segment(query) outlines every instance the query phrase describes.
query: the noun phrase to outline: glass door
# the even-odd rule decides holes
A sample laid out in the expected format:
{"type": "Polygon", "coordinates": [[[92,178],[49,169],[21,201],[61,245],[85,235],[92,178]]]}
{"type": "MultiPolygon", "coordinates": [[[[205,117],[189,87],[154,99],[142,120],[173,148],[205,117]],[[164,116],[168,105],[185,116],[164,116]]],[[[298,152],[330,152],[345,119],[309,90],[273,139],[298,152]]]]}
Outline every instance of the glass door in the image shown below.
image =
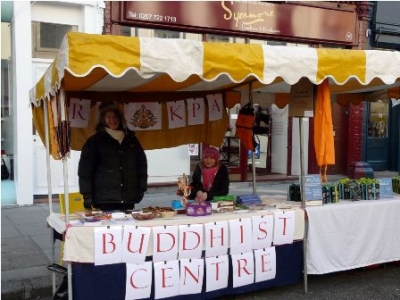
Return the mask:
{"type": "Polygon", "coordinates": [[[367,161],[375,171],[379,171],[388,170],[389,137],[388,132],[389,132],[388,128],[389,122],[388,118],[389,116],[389,108],[388,104],[380,100],[376,102],[370,102],[368,105],[368,119],[367,142],[366,159],[367,161]]]}

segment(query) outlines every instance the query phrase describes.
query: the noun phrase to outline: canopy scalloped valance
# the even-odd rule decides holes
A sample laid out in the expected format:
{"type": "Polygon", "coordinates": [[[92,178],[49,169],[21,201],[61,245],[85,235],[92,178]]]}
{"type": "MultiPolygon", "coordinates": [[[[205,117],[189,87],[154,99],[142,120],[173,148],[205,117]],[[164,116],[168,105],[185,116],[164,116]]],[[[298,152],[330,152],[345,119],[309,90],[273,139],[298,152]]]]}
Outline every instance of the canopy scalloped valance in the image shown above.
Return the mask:
{"type": "MultiPolygon", "coordinates": [[[[208,94],[222,93],[225,107],[231,107],[240,101],[239,93],[248,90],[250,85],[253,93],[269,95],[274,95],[274,102],[281,108],[290,102],[290,88],[302,78],[306,78],[316,86],[327,80],[331,94],[337,94],[340,103],[354,102],[371,99],[373,92],[391,89],[400,89],[400,53],[396,51],[328,49],[287,47],[250,44],[212,43],[179,39],[160,39],[88,34],[72,32],[65,36],[58,55],[42,77],[30,91],[30,100],[33,105],[34,116],[43,115],[39,108],[42,100],[54,100],[58,103],[61,94],[65,92],[67,103],[69,95],[78,94],[78,98],[84,98],[92,93],[96,93],[95,101],[112,100],[127,102],[143,101],[144,98],[158,97],[163,100],[170,98],[188,99],[188,97],[204,97],[208,94]]],[[[179,135],[171,134],[168,143],[146,144],[148,149],[177,146],[188,141],[180,139],[179,135]]],[[[210,134],[215,131],[224,131],[226,124],[221,124],[210,127],[210,134]]],[[[44,132],[44,123],[36,120],[35,124],[40,132],[44,132]]],[[[165,131],[161,130],[153,139],[165,136],[165,131]]],[[[62,111],[63,121],[68,124],[68,115],[62,111]]],[[[201,138],[192,140],[193,143],[206,141],[201,138]]],[[[77,133],[71,130],[72,141],[77,133]]],[[[185,135],[197,136],[196,131],[185,135]]],[[[219,133],[221,140],[224,134],[219,133]]]]}

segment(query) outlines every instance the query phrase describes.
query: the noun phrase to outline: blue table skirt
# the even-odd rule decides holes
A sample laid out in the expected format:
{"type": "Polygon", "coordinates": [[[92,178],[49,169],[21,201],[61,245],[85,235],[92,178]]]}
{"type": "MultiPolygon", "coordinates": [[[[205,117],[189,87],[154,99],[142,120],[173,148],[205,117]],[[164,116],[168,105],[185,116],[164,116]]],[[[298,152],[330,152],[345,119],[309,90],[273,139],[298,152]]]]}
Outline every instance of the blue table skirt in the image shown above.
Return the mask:
{"type": "MultiPolygon", "coordinates": [[[[73,277],[73,300],[89,300],[93,299],[115,300],[125,300],[126,267],[125,263],[101,266],[94,266],[94,264],[90,264],[72,263],[73,277]]],[[[189,296],[191,300],[200,299],[213,299],[219,297],[236,294],[241,294],[255,291],[277,286],[282,286],[302,282],[303,278],[303,242],[299,241],[291,244],[276,247],[277,270],[275,279],[235,288],[232,288],[232,277],[230,276],[227,288],[205,293],[205,282],[203,285],[203,293],[189,296]]],[[[165,298],[166,299],[182,300],[187,299],[188,295],[184,295],[175,297],[165,298]]],[[[153,291],[150,299],[154,299],[154,289],[153,291]]],[[[233,273],[230,265],[229,274],[233,273]]]]}

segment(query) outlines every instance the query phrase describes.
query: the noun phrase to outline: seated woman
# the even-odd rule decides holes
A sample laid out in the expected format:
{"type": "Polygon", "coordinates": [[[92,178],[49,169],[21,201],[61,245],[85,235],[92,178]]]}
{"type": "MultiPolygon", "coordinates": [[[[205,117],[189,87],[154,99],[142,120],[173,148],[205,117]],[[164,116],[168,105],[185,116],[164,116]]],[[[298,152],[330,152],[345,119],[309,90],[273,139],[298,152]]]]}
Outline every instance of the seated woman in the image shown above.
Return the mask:
{"type": "Polygon", "coordinates": [[[202,161],[196,166],[192,176],[192,184],[191,182],[192,189],[188,199],[204,200],[211,201],[214,196],[223,196],[228,194],[230,181],[229,180],[229,170],[219,159],[220,154],[217,148],[211,146],[203,150],[202,161]]]}

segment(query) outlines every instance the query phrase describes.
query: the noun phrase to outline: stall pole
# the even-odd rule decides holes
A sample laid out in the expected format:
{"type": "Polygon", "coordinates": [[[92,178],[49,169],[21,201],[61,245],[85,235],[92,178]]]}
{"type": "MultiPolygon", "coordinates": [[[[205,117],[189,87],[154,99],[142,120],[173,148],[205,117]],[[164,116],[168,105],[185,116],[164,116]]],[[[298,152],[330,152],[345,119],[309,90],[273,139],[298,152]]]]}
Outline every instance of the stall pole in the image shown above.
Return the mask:
{"type": "MultiPolygon", "coordinates": [[[[302,204],[302,209],[304,210],[305,216],[306,214],[305,196],[304,175],[303,156],[304,158],[303,145],[303,117],[299,117],[299,126],[300,148],[300,168],[301,172],[300,181],[301,190],[302,204]]],[[[307,221],[308,223],[307,217],[305,217],[305,226],[303,244],[303,265],[304,287],[304,293],[308,293],[307,270],[307,256],[306,252],[307,242],[307,232],[308,226],[307,221]]]]}
{"type": "Polygon", "coordinates": [[[49,208],[50,214],[53,213],[52,198],[52,186],[51,177],[50,156],[50,151],[49,132],[48,111],[47,100],[43,100],[44,108],[44,117],[45,135],[46,159],[47,175],[48,195],[49,208]]]}
{"type": "MultiPolygon", "coordinates": [[[[48,112],[47,101],[46,99],[43,101],[44,115],[45,138],[46,158],[47,180],[48,193],[49,211],[51,215],[53,213],[52,198],[52,186],[51,177],[50,156],[49,133],[48,112]]],[[[55,245],[54,247],[55,239],[54,230],[52,230],[51,240],[52,248],[52,262],[55,263],[55,245]]],[[[54,272],[52,272],[52,289],[53,295],[55,294],[56,290],[56,277],[54,272]]]]}
{"type": "MultiPolygon", "coordinates": [[[[63,157],[63,165],[64,185],[65,205],[65,211],[66,215],[65,216],[65,221],[67,225],[69,222],[69,196],[68,175],[68,161],[67,157],[63,157]]],[[[68,290],[68,299],[71,300],[73,299],[72,294],[72,266],[71,262],[67,262],[68,290]]]]}
{"type": "MultiPolygon", "coordinates": [[[[70,214],[70,200],[68,180],[68,154],[64,153],[62,158],[63,164],[64,190],[65,208],[65,220],[66,224],[69,224],[70,214]]],[[[60,107],[61,124],[66,121],[68,117],[65,107],[65,102],[66,100],[64,90],[61,88],[59,93],[60,107]]],[[[69,300],[73,300],[72,289],[72,265],[70,261],[67,264],[68,298],[69,300]]],[[[65,131],[64,134],[68,134],[65,131]]],[[[63,153],[64,151],[66,149],[63,149],[63,153]]],[[[67,230],[66,232],[65,234],[67,234],[67,230]]]]}
{"type": "Polygon", "coordinates": [[[255,158],[255,153],[256,152],[252,151],[252,169],[253,185],[253,195],[256,195],[257,191],[256,186],[256,175],[255,158]]]}
{"type": "MultiPolygon", "coordinates": [[[[256,173],[255,160],[255,156],[254,147],[253,145],[252,156],[252,179],[253,191],[253,195],[255,195],[257,191],[256,190],[256,173]]],[[[248,90],[249,96],[249,101],[251,105],[252,106],[253,106],[252,89],[252,82],[250,82],[249,85],[249,92],[248,90]]],[[[253,133],[253,139],[254,137],[254,131],[253,133]]],[[[248,168],[248,166],[245,167],[248,168]]]]}

